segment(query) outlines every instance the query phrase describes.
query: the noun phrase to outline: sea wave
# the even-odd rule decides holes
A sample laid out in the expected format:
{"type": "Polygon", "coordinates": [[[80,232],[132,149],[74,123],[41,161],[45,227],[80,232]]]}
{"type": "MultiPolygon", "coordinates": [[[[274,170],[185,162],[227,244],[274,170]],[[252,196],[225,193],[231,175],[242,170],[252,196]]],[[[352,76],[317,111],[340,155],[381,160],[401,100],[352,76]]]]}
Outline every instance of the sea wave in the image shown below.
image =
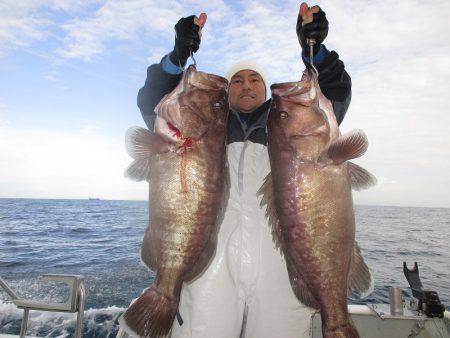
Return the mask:
{"type": "MultiPolygon", "coordinates": [[[[73,337],[76,327],[76,314],[38,311],[30,311],[28,324],[27,335],[43,337],[51,337],[64,338],[73,337]]],[[[83,331],[82,337],[86,338],[111,338],[116,336],[119,329],[118,319],[125,309],[117,306],[111,306],[106,308],[94,309],[89,309],[84,312],[83,331]]],[[[19,334],[22,320],[23,310],[17,308],[14,304],[0,301],[0,333],[19,334]]]]}

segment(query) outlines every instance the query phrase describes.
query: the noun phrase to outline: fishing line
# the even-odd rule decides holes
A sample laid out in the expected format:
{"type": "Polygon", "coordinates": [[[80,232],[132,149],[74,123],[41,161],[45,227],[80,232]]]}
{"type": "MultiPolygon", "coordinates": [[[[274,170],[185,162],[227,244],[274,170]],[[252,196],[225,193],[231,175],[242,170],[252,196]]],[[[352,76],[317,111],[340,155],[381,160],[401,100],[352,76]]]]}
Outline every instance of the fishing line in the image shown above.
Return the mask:
{"type": "Polygon", "coordinates": [[[312,68],[318,77],[318,71],[314,65],[313,61],[314,51],[313,53],[313,48],[317,40],[308,38],[306,41],[310,48],[310,54],[309,59],[310,57],[310,63],[312,68]]]}

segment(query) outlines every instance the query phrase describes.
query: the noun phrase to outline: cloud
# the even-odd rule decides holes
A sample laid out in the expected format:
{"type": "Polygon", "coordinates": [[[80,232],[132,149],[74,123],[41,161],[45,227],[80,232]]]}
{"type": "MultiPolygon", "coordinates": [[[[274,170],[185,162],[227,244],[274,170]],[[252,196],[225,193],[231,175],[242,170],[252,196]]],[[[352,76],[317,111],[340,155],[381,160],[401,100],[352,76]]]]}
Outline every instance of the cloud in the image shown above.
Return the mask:
{"type": "Polygon", "coordinates": [[[151,50],[149,55],[147,58],[147,63],[150,64],[159,63],[162,57],[163,56],[167,53],[169,52],[169,51],[163,48],[151,48],[151,50]]]}
{"type": "Polygon", "coordinates": [[[169,30],[180,16],[182,12],[182,7],[177,1],[167,1],[162,3],[158,1],[146,1],[142,0],[126,1],[121,1],[113,0],[111,1],[106,1],[97,11],[90,15],[79,19],[75,19],[62,25],[62,27],[67,33],[64,39],[64,46],[57,51],[60,55],[67,58],[80,58],[86,61],[90,61],[94,58],[101,55],[106,52],[106,45],[108,41],[115,40],[134,40],[141,34],[149,34],[156,35],[161,32],[169,30]]]}
{"type": "Polygon", "coordinates": [[[268,77],[273,81],[285,80],[289,77],[293,80],[300,77],[302,66],[300,56],[301,50],[296,37],[295,27],[299,5],[292,2],[284,3],[249,1],[242,4],[242,9],[230,9],[227,17],[218,22],[211,25],[207,22],[207,30],[211,30],[209,37],[206,33],[202,42],[201,53],[211,60],[221,60],[210,65],[223,74],[229,65],[241,59],[253,60],[267,69],[268,77]]]}
{"type": "Polygon", "coordinates": [[[380,58],[389,57],[392,61],[394,66],[398,63],[417,56],[433,54],[447,48],[450,36],[448,25],[444,19],[450,14],[450,6],[448,2],[436,0],[427,1],[425,11],[422,2],[415,0],[401,0],[393,2],[385,1],[372,2],[364,1],[356,2],[347,0],[339,2],[323,1],[331,18],[330,35],[327,41],[344,53],[347,62],[357,65],[365,64],[379,60],[380,58]],[[351,14],[351,20],[348,19],[351,14]]]}
{"type": "Polygon", "coordinates": [[[123,175],[124,170],[132,162],[126,152],[123,140],[106,137],[100,133],[92,126],[87,126],[78,132],[70,133],[16,129],[0,125],[0,191],[0,197],[61,198],[79,198],[98,197],[106,199],[147,199],[147,187],[145,183],[138,183],[127,181],[123,175]]]}
{"type": "Polygon", "coordinates": [[[162,55],[155,52],[167,53],[167,43],[172,43],[174,36],[174,26],[181,17],[195,14],[198,15],[203,10],[212,16],[207,22],[214,24],[218,27],[228,20],[228,16],[236,15],[224,1],[216,0],[207,2],[197,1],[178,1],[134,0],[130,1],[114,0],[104,1],[100,8],[88,16],[71,20],[63,24],[62,28],[66,33],[63,46],[56,51],[64,58],[78,58],[88,62],[101,57],[108,52],[108,45],[114,42],[140,41],[144,45],[150,40],[160,42],[152,46],[152,50],[149,60],[160,60],[162,55]]]}
{"type": "Polygon", "coordinates": [[[87,7],[99,1],[97,0],[31,0],[25,1],[3,0],[0,4],[0,57],[6,55],[13,50],[22,47],[27,46],[36,41],[43,40],[54,34],[50,32],[54,25],[54,13],[63,11],[66,14],[72,15],[81,11],[87,7]]]}
{"type": "Polygon", "coordinates": [[[35,40],[43,39],[44,35],[41,30],[48,24],[47,20],[33,16],[33,12],[36,8],[35,3],[27,5],[23,4],[18,5],[17,2],[7,1],[0,2],[0,56],[4,55],[18,47],[24,46],[35,40]]]}

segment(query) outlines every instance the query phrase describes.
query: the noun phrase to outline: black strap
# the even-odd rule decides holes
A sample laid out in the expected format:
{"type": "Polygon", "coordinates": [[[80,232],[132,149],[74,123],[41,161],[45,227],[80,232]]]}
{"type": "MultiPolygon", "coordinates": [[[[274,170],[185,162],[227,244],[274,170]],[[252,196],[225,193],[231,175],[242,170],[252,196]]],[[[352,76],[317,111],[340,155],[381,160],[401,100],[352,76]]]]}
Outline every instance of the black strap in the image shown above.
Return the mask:
{"type": "Polygon", "coordinates": [[[177,310],[176,315],[177,320],[179,325],[182,326],[183,324],[183,320],[179,312],[179,310],[177,310]]]}

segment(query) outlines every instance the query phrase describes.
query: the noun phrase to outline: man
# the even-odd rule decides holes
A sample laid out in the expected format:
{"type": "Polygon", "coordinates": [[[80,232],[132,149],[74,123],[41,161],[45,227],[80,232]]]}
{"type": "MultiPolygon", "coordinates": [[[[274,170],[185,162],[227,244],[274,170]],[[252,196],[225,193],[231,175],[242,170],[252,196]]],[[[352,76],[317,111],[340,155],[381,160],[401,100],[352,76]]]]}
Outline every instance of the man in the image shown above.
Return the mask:
{"type": "MultiPolygon", "coordinates": [[[[270,170],[267,146],[266,124],[270,100],[266,100],[267,84],[263,71],[256,65],[250,62],[239,62],[228,71],[230,114],[228,124],[227,152],[230,170],[231,188],[227,209],[219,231],[217,249],[213,260],[201,276],[194,281],[183,285],[179,311],[182,320],[175,320],[172,330],[172,337],[212,338],[236,338],[242,336],[249,338],[276,337],[280,338],[309,337],[312,310],[297,300],[291,288],[284,259],[274,245],[270,228],[256,193],[270,170]]],[[[297,24],[297,33],[302,50],[303,63],[309,67],[309,47],[305,39],[314,37],[314,63],[319,72],[319,84],[325,96],[332,101],[337,120],[342,121],[350,101],[351,93],[351,81],[336,53],[328,51],[322,43],[328,32],[328,22],[324,12],[317,6],[310,8],[303,2],[297,24]]],[[[180,81],[182,74],[180,66],[184,66],[191,52],[195,53],[199,49],[202,28],[207,20],[203,12],[199,18],[193,16],[181,19],[175,26],[176,34],[174,50],[162,58],[161,62],[148,67],[146,84],[138,93],[138,105],[149,129],[153,130],[155,117],[154,108],[164,95],[172,91],[180,81]]]]}

